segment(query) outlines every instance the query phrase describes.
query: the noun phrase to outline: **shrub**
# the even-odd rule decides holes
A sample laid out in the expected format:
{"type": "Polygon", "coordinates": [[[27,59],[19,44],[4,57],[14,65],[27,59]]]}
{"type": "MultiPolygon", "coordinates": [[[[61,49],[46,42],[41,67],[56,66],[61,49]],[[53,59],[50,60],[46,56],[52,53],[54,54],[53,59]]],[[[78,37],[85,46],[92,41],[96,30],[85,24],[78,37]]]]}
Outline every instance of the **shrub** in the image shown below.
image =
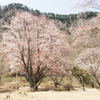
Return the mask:
{"type": "Polygon", "coordinates": [[[67,83],[64,87],[67,91],[73,90],[74,89],[72,85],[72,84],[67,83]]]}

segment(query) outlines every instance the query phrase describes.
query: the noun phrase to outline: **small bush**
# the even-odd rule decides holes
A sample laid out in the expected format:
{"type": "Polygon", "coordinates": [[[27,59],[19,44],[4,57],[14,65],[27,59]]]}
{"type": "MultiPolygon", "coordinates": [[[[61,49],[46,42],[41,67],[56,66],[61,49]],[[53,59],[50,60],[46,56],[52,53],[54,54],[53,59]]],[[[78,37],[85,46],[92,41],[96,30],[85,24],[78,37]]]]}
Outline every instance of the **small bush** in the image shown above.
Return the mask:
{"type": "Polygon", "coordinates": [[[63,87],[68,91],[73,90],[73,88],[72,84],[67,84],[63,87]]]}

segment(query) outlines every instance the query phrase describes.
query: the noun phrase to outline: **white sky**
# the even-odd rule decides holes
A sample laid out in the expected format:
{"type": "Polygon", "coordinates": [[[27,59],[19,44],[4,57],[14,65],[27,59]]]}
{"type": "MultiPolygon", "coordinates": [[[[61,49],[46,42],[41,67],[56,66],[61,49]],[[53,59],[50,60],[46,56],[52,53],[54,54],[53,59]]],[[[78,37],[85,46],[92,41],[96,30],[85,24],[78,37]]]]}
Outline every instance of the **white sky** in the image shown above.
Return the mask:
{"type": "Polygon", "coordinates": [[[57,14],[73,14],[86,11],[88,10],[91,11],[94,9],[90,10],[92,9],[79,9],[73,8],[75,4],[76,4],[81,1],[83,0],[0,0],[0,5],[2,6],[7,5],[11,3],[20,3],[27,6],[27,7],[32,8],[33,8],[34,11],[36,9],[42,12],[48,12],[46,13],[51,12],[57,14]]]}

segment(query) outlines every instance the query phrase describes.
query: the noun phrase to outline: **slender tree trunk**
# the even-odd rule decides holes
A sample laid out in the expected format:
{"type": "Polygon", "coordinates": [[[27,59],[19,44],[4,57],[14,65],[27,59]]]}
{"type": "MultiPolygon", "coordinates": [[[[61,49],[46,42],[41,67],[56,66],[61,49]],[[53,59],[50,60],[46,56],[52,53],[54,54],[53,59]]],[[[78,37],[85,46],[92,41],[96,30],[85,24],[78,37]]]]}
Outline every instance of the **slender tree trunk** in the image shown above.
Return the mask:
{"type": "Polygon", "coordinates": [[[83,91],[85,91],[85,86],[83,81],[83,91]]]}
{"type": "Polygon", "coordinates": [[[99,81],[95,74],[92,75],[95,77],[95,78],[99,86],[100,86],[100,82],[99,81]]]}
{"type": "Polygon", "coordinates": [[[54,85],[57,89],[57,85],[58,85],[55,81],[54,85]]]}
{"type": "Polygon", "coordinates": [[[0,84],[1,82],[1,75],[0,77],[0,84]]]}
{"type": "Polygon", "coordinates": [[[96,80],[99,86],[100,86],[100,83],[96,77],[96,80]]]}
{"type": "Polygon", "coordinates": [[[28,78],[25,74],[24,76],[27,81],[28,82],[29,82],[28,78]]]}
{"type": "Polygon", "coordinates": [[[56,80],[52,78],[54,85],[54,87],[58,88],[57,87],[58,83],[55,81],[56,80]]]}
{"type": "Polygon", "coordinates": [[[94,82],[90,82],[91,87],[94,88],[94,82]]]}

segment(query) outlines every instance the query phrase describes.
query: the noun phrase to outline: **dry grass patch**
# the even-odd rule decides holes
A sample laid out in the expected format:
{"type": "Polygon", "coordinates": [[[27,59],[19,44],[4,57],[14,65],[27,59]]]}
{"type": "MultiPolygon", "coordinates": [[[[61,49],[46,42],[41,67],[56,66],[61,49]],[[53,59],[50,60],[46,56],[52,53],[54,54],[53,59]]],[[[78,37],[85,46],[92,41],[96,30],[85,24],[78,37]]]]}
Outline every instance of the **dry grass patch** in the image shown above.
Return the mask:
{"type": "Polygon", "coordinates": [[[86,89],[85,93],[84,91],[81,90],[83,89],[76,91],[68,91],[70,92],[66,91],[59,91],[61,92],[57,91],[48,91],[34,92],[27,92],[28,88],[26,87],[21,87],[19,91],[15,91],[10,93],[1,93],[0,96],[0,100],[6,100],[6,96],[9,95],[10,95],[10,98],[7,99],[12,100],[99,100],[100,98],[100,91],[99,91],[95,89],[86,89]]]}
{"type": "MultiPolygon", "coordinates": [[[[73,90],[73,87],[71,84],[67,84],[62,86],[60,84],[58,88],[55,88],[53,83],[50,79],[50,81],[48,80],[44,80],[39,87],[38,91],[36,92],[30,92],[29,83],[27,81],[23,80],[23,82],[19,81],[17,85],[15,81],[7,82],[3,85],[1,86],[0,91],[0,100],[6,100],[6,97],[8,97],[7,100],[99,100],[100,98],[100,91],[96,89],[92,89],[86,88],[86,91],[83,91],[82,88],[78,87],[77,88],[75,87],[74,89],[76,90],[73,90]],[[19,90],[16,89],[17,86],[19,86],[19,90]],[[71,88],[71,91],[68,91],[68,89],[70,90],[71,88]]],[[[21,80],[21,79],[22,78],[18,79],[21,80]]]]}

